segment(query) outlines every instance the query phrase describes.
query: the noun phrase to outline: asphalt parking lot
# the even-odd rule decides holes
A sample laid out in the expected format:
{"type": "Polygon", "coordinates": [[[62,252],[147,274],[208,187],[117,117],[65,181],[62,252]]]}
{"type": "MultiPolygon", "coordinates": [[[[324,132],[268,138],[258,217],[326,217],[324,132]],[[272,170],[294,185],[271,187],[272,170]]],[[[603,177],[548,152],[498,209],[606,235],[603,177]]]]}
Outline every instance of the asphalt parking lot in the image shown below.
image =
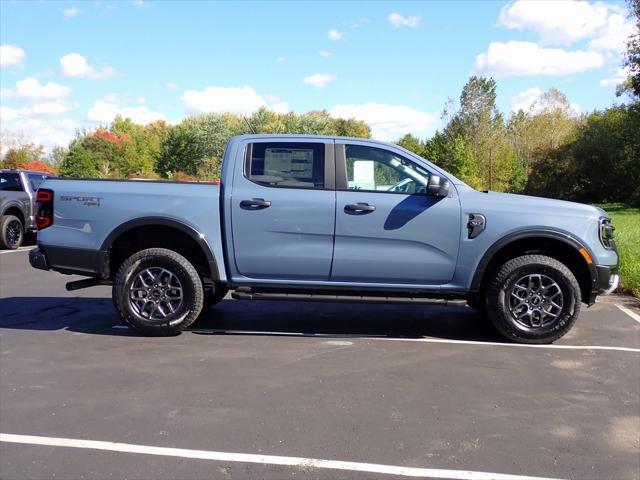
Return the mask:
{"type": "Polygon", "coordinates": [[[552,346],[531,347],[506,344],[469,308],[224,301],[204,315],[194,328],[175,338],[141,338],[121,325],[112,307],[108,286],[66,293],[64,283],[74,278],[30,269],[26,250],[0,254],[0,479],[210,478],[400,478],[404,476],[471,479],[510,478],[639,479],[640,473],[640,309],[629,299],[613,298],[584,311],[572,333],[552,346]]]}

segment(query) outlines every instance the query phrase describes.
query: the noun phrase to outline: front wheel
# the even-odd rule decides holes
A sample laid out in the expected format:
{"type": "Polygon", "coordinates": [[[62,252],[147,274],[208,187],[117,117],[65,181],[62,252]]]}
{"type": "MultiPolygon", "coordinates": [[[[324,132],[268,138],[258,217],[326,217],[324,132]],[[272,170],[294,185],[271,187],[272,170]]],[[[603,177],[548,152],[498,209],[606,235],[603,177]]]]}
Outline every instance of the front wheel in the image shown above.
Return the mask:
{"type": "Polygon", "coordinates": [[[113,300],[116,308],[124,321],[137,331],[145,335],[158,336],[177,335],[193,323],[202,309],[204,296],[201,279],[192,264],[185,257],[171,250],[159,248],[152,248],[137,252],[128,258],[119,268],[113,287],[113,300]]]}
{"type": "Polygon", "coordinates": [[[22,223],[19,218],[13,215],[5,215],[0,218],[0,248],[9,249],[17,249],[22,244],[24,237],[24,228],[22,223]]]}
{"type": "Polygon", "coordinates": [[[573,326],[579,314],[581,297],[579,284],[569,268],[554,258],[541,255],[525,255],[508,261],[500,267],[494,279],[487,288],[487,312],[494,327],[504,336],[519,343],[540,344],[551,343],[565,335],[573,326]]]}

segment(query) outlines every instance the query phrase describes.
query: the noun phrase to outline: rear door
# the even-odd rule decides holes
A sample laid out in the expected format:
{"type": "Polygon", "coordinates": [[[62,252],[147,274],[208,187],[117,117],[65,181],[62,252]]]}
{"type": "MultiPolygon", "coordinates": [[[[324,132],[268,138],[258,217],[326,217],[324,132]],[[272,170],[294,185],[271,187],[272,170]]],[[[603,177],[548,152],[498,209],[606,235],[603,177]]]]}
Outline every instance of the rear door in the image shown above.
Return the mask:
{"type": "Polygon", "coordinates": [[[5,171],[0,173],[0,214],[11,207],[15,207],[21,210],[25,216],[25,221],[29,224],[30,206],[30,198],[22,182],[21,175],[17,172],[5,171]]]}
{"type": "Polygon", "coordinates": [[[276,140],[267,138],[254,140],[244,146],[243,162],[236,162],[231,201],[232,228],[235,270],[240,275],[248,279],[305,280],[328,280],[332,262],[335,213],[335,173],[333,140],[315,139],[276,140]]]}
{"type": "Polygon", "coordinates": [[[459,201],[453,185],[449,197],[436,197],[425,194],[429,175],[428,164],[421,164],[397,151],[368,144],[364,142],[336,140],[336,231],[334,257],[331,280],[364,283],[391,284],[438,285],[452,281],[458,254],[461,226],[459,201]]]}

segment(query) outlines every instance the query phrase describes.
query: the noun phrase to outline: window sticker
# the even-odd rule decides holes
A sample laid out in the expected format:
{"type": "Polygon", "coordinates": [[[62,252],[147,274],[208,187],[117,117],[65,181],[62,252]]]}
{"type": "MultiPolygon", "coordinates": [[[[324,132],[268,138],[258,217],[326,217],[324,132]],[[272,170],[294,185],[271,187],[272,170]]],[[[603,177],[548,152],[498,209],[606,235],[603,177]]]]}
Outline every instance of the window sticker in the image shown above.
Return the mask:
{"type": "Polygon", "coordinates": [[[296,178],[304,178],[309,179],[313,178],[313,149],[268,148],[265,150],[264,171],[265,175],[284,175],[296,178]]]}

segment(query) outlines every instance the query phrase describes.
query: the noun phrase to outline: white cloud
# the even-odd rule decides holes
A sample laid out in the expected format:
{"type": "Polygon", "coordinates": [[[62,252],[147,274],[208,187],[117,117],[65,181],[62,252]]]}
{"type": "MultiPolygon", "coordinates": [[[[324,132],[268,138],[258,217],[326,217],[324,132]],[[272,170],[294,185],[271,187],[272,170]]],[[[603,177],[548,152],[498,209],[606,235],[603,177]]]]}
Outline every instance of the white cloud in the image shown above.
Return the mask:
{"type": "Polygon", "coordinates": [[[318,73],[308,76],[303,79],[303,83],[313,86],[317,88],[324,88],[328,84],[336,79],[336,76],[332,74],[325,74],[318,73]]]}
{"type": "Polygon", "coordinates": [[[73,107],[67,98],[72,93],[69,87],[52,82],[49,82],[43,85],[34,77],[29,77],[17,82],[14,89],[2,89],[1,96],[3,100],[11,100],[30,105],[14,111],[21,117],[35,117],[56,115],[60,115],[71,110],[73,107]]]}
{"type": "Polygon", "coordinates": [[[33,104],[30,110],[29,115],[34,117],[45,116],[50,116],[61,115],[70,111],[73,107],[69,102],[63,101],[54,101],[52,102],[45,102],[33,104]]]}
{"type": "Polygon", "coordinates": [[[17,82],[14,89],[3,89],[2,94],[3,99],[15,100],[21,102],[35,102],[49,100],[59,100],[68,97],[71,92],[71,88],[54,82],[49,82],[43,85],[34,77],[29,77],[17,82]]]}
{"type": "MultiPolygon", "coordinates": [[[[118,114],[124,118],[129,118],[136,123],[144,124],[148,124],[158,120],[166,120],[165,114],[149,110],[146,106],[142,105],[134,107],[121,107],[110,101],[105,99],[95,101],[93,105],[87,113],[87,120],[96,123],[104,124],[112,122],[118,114]]],[[[114,99],[111,96],[110,100],[114,99]]]]}
{"type": "Polygon", "coordinates": [[[339,31],[335,29],[331,29],[328,33],[328,38],[333,41],[337,41],[343,39],[345,35],[345,33],[343,32],[339,32],[339,31]]]}
{"type": "Polygon", "coordinates": [[[512,106],[511,110],[515,112],[522,110],[527,112],[543,93],[541,89],[537,87],[533,87],[519,93],[512,98],[512,106]]]}
{"type": "Polygon", "coordinates": [[[198,114],[210,112],[221,113],[249,114],[257,110],[262,107],[266,107],[267,103],[263,97],[256,93],[254,89],[248,86],[240,87],[215,87],[211,86],[201,90],[186,90],[182,96],[182,101],[186,111],[190,114],[198,114]]]}
{"type": "Polygon", "coordinates": [[[319,55],[325,58],[328,58],[333,56],[334,54],[333,52],[325,50],[321,50],[317,53],[319,53],[319,55]]]}
{"type": "Polygon", "coordinates": [[[600,80],[599,85],[603,87],[610,86],[616,86],[625,82],[630,74],[628,68],[624,67],[622,68],[618,68],[615,72],[611,77],[600,80]]]}
{"type": "Polygon", "coordinates": [[[26,55],[23,49],[19,47],[14,45],[5,44],[0,46],[0,68],[20,67],[23,66],[24,60],[26,55]]]}
{"type": "Polygon", "coordinates": [[[333,117],[352,118],[366,122],[371,128],[373,137],[377,139],[387,141],[396,139],[407,133],[422,135],[432,132],[437,121],[437,116],[425,112],[419,111],[404,105],[391,105],[371,103],[356,105],[337,105],[328,111],[333,117]]]}
{"type": "Polygon", "coordinates": [[[63,76],[85,78],[94,80],[107,78],[112,76],[115,73],[112,67],[106,66],[99,70],[89,65],[85,58],[81,55],[77,53],[71,53],[64,56],[60,59],[61,73],[63,76]]]}
{"type": "Polygon", "coordinates": [[[63,9],[63,14],[65,18],[72,18],[76,16],[81,13],[83,13],[79,9],[75,7],[71,7],[64,10],[63,9]]]}
{"type": "Polygon", "coordinates": [[[527,30],[532,30],[538,33],[542,42],[549,44],[559,44],[568,45],[578,40],[590,37],[595,34],[597,30],[605,25],[609,8],[601,2],[592,3],[580,1],[567,1],[561,0],[551,1],[519,0],[508,4],[502,9],[499,15],[498,24],[510,29],[527,30]]]}
{"type": "Polygon", "coordinates": [[[609,15],[606,26],[599,31],[596,37],[589,42],[589,48],[597,50],[611,51],[617,53],[623,53],[626,49],[626,44],[628,37],[635,31],[635,26],[632,20],[621,13],[617,13],[609,15]]]}
{"type": "Polygon", "coordinates": [[[520,110],[537,114],[544,112],[559,110],[565,110],[572,115],[578,115],[580,112],[580,107],[574,103],[567,103],[563,97],[559,98],[556,96],[547,94],[537,87],[533,87],[517,94],[512,99],[512,111],[516,112],[520,110]]]}
{"type": "Polygon", "coordinates": [[[393,12],[388,15],[387,19],[393,26],[398,27],[410,27],[415,28],[420,25],[420,20],[418,16],[410,16],[406,17],[398,13],[393,12]]]}
{"type": "Polygon", "coordinates": [[[166,88],[170,90],[175,90],[179,89],[179,85],[175,84],[177,83],[170,82],[166,82],[165,85],[166,88]]]}
{"type": "Polygon", "coordinates": [[[0,108],[0,123],[4,123],[16,119],[20,114],[19,110],[8,107],[1,105],[0,108]]]}
{"type": "Polygon", "coordinates": [[[510,29],[534,31],[538,34],[542,43],[549,45],[570,45],[581,40],[590,40],[588,44],[590,49],[611,51],[619,53],[624,51],[627,37],[634,31],[634,22],[625,16],[625,10],[619,5],[601,2],[597,2],[562,0],[550,1],[518,0],[503,7],[499,15],[498,24],[510,29]]]}
{"type": "MultiPolygon", "coordinates": [[[[34,118],[24,118],[18,115],[14,117],[9,121],[3,117],[3,136],[22,138],[25,141],[43,145],[48,152],[55,146],[68,145],[72,138],[74,138],[76,130],[81,126],[77,122],[71,119],[45,120],[34,118]]],[[[6,111],[4,107],[0,107],[0,116],[4,116],[6,111]]]]}
{"type": "Polygon", "coordinates": [[[287,62],[286,61],[286,57],[282,56],[279,56],[275,58],[276,62],[281,63],[287,62]]]}
{"type": "Polygon", "coordinates": [[[288,103],[279,97],[275,96],[267,96],[268,105],[267,108],[277,113],[288,113],[292,111],[292,110],[288,103]]]}
{"type": "Polygon", "coordinates": [[[475,69],[480,72],[498,77],[502,76],[523,75],[568,75],[602,67],[604,62],[602,55],[597,52],[580,50],[570,51],[554,48],[544,48],[532,42],[511,41],[506,43],[500,42],[492,42],[486,52],[476,56],[475,69]]]}

